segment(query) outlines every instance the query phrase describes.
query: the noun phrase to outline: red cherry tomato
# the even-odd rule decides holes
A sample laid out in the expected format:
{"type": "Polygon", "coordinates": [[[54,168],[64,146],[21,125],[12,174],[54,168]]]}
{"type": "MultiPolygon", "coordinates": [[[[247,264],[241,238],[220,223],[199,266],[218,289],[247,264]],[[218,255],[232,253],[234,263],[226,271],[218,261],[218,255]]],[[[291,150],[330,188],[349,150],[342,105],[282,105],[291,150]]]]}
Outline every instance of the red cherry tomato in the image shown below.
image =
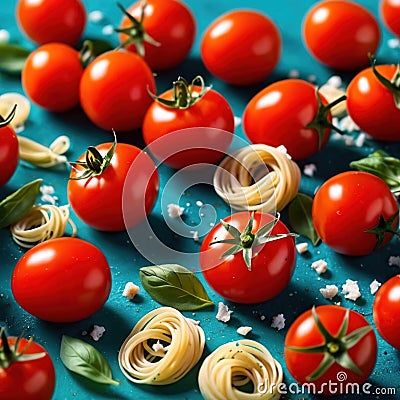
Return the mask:
{"type": "Polygon", "coordinates": [[[80,84],[80,99],[83,110],[92,122],[104,130],[129,131],[140,127],[146,111],[153,101],[147,91],[155,92],[155,82],[152,72],[149,67],[141,57],[131,52],[123,51],[109,51],[98,56],[84,71],[80,84]]]}
{"type": "Polygon", "coordinates": [[[178,169],[190,165],[202,163],[215,163],[225,156],[232,141],[234,128],[234,117],[232,109],[226,99],[212,88],[208,90],[192,84],[188,86],[186,81],[180,78],[174,83],[175,88],[165,92],[154,101],[147,111],[143,123],[142,131],[144,140],[150,150],[159,160],[172,167],[178,169]],[[185,96],[178,96],[179,100],[174,98],[175,91],[186,92],[185,96]],[[165,106],[164,101],[171,102],[170,106],[165,106]],[[184,104],[178,104],[181,99],[185,99],[184,104]]]}
{"type": "Polygon", "coordinates": [[[29,342],[26,338],[8,337],[2,336],[0,343],[0,354],[2,355],[0,363],[0,398],[10,400],[51,400],[55,386],[55,369],[52,361],[49,355],[43,346],[34,341],[29,342]],[[8,360],[4,353],[5,345],[6,340],[10,349],[17,360],[8,360]],[[38,358],[32,360],[24,359],[24,355],[28,355],[38,354],[38,358]],[[15,349],[15,347],[18,340],[18,345],[15,349]]]}
{"type": "Polygon", "coordinates": [[[27,59],[22,70],[22,82],[23,88],[28,97],[38,105],[50,111],[65,111],[73,108],[79,104],[79,85],[83,70],[79,57],[79,52],[66,44],[58,43],[50,43],[39,47],[30,54],[27,59]]]}
{"type": "Polygon", "coordinates": [[[280,58],[282,45],[280,33],[274,22],[262,13],[250,10],[235,10],[222,15],[208,27],[201,41],[201,57],[208,70],[217,77],[229,83],[236,85],[248,85],[263,81],[275,68],[280,58]]]}
{"type": "Polygon", "coordinates": [[[299,316],[290,326],[286,335],[284,356],[288,370],[297,381],[302,384],[311,382],[315,387],[315,393],[327,395],[333,395],[346,394],[346,387],[351,394],[349,384],[360,384],[366,381],[370,375],[375,365],[377,353],[377,341],[373,330],[364,317],[358,312],[333,305],[318,306],[313,310],[308,310],[299,316]],[[321,368],[321,363],[325,356],[330,358],[331,363],[326,363],[325,368],[321,368]],[[326,330],[327,334],[317,324],[314,314],[315,312],[319,321],[326,330]],[[348,341],[346,337],[354,337],[358,334],[359,340],[348,341]],[[311,347],[317,347],[321,350],[316,352],[307,351],[311,347]],[[344,326],[344,332],[340,333],[340,328],[344,326]],[[342,323],[347,319],[347,327],[342,323]],[[315,372],[319,370],[319,375],[315,372]]]}
{"type": "MultiPolygon", "coordinates": [[[[82,179],[73,180],[83,172],[79,166],[71,172],[71,178],[68,183],[68,196],[69,202],[74,211],[83,222],[96,229],[106,231],[122,231],[140,223],[152,209],[158,196],[158,175],[155,165],[149,156],[137,147],[123,143],[118,143],[109,165],[98,174],[82,179]]],[[[104,157],[113,143],[103,143],[95,148],[104,157]]],[[[77,160],[84,162],[86,158],[86,152],[77,160]]]]}
{"type": "Polygon", "coordinates": [[[1,117],[0,121],[0,187],[6,184],[10,179],[14,173],[17,167],[19,159],[19,148],[17,135],[16,135],[14,130],[9,123],[10,121],[11,114],[5,118],[1,117]]]}
{"type": "Polygon", "coordinates": [[[388,29],[396,36],[400,37],[400,0],[381,0],[380,5],[380,15],[382,20],[388,29]]]}
{"type": "MultiPolygon", "coordinates": [[[[125,15],[121,23],[120,30],[124,30],[128,29],[127,33],[133,34],[135,38],[144,46],[144,58],[151,68],[157,71],[171,68],[181,63],[189,53],[195,38],[196,26],[195,20],[191,12],[185,4],[177,0],[148,0],[144,5],[142,1],[135,3],[126,11],[139,22],[144,14],[142,24],[139,28],[129,30],[132,25],[132,21],[125,15]],[[147,41],[143,34],[150,36],[158,44],[153,44],[147,41]]],[[[128,43],[125,47],[128,51],[137,52],[138,45],[132,42],[128,43]]],[[[129,40],[130,35],[125,33],[120,33],[120,41],[122,44],[129,40]]]]}
{"type": "MultiPolygon", "coordinates": [[[[315,153],[326,144],[330,136],[331,129],[320,124],[321,136],[316,129],[307,127],[316,117],[319,109],[316,88],[311,83],[298,79],[285,79],[269,85],[254,96],[246,106],[243,116],[243,128],[246,135],[252,143],[261,143],[276,147],[283,144],[292,158],[298,160],[307,158],[315,153]]],[[[325,119],[326,124],[331,122],[331,113],[327,110],[325,119]]],[[[323,104],[328,104],[323,96],[319,95],[323,104]]]]}
{"type": "Polygon", "coordinates": [[[379,289],[374,300],[373,313],[375,325],[380,335],[390,344],[400,350],[400,338],[399,334],[400,328],[400,275],[396,275],[385,282],[383,284],[379,289]]]}
{"type": "MultiPolygon", "coordinates": [[[[400,141],[400,109],[396,105],[394,94],[396,85],[393,85],[393,92],[379,81],[370,67],[358,73],[351,81],[347,88],[347,99],[346,104],[348,113],[362,131],[367,133],[377,140],[390,141],[400,141]]],[[[395,76],[397,67],[394,65],[379,65],[375,69],[389,81],[395,76]]]]}
{"type": "Polygon", "coordinates": [[[79,0],[19,0],[16,11],[17,22],[24,33],[33,41],[38,44],[43,44],[53,42],[61,42],[73,46],[77,44],[80,39],[86,24],[86,11],[83,3],[79,0]]]}
{"type": "Polygon", "coordinates": [[[303,38],[307,48],[314,57],[320,62],[334,69],[348,71],[356,71],[368,65],[368,53],[375,54],[380,42],[381,33],[378,22],[374,15],[364,7],[356,3],[350,1],[336,0],[323,0],[314,5],[306,15],[303,21],[303,38]]]}
{"type": "Polygon", "coordinates": [[[72,322],[81,320],[90,316],[99,310],[107,300],[111,289],[111,275],[109,266],[106,258],[102,252],[92,244],[80,239],[68,237],[64,237],[45,241],[28,250],[17,263],[12,275],[11,286],[14,297],[21,307],[31,314],[41,319],[52,322],[72,322]]]}
{"type": "Polygon", "coordinates": [[[390,241],[398,227],[399,217],[398,218],[399,209],[396,199],[385,182],[376,176],[365,172],[347,171],[334,176],[326,181],[318,190],[314,198],[312,209],[312,216],[316,230],[323,241],[337,252],[348,255],[366,255],[384,246],[390,241]]]}
{"type": "MultiPolygon", "coordinates": [[[[250,268],[245,262],[243,250],[231,255],[222,257],[226,251],[232,248],[231,244],[220,243],[210,244],[223,240],[232,239],[232,228],[228,231],[220,222],[206,236],[201,246],[200,253],[200,265],[205,279],[215,292],[226,299],[234,302],[251,304],[268,300],[278,295],[288,284],[294,271],[296,255],[294,239],[288,236],[277,240],[268,241],[264,244],[256,245],[254,240],[252,244],[252,255],[250,268]]],[[[268,235],[285,234],[290,234],[283,222],[277,221],[271,214],[255,213],[254,222],[251,230],[253,235],[264,226],[275,220],[276,223],[268,235]]],[[[243,232],[249,222],[250,212],[238,212],[224,219],[224,222],[235,227],[238,231],[243,232]]],[[[239,246],[249,246],[247,241],[247,245],[242,242],[239,246]]]]}

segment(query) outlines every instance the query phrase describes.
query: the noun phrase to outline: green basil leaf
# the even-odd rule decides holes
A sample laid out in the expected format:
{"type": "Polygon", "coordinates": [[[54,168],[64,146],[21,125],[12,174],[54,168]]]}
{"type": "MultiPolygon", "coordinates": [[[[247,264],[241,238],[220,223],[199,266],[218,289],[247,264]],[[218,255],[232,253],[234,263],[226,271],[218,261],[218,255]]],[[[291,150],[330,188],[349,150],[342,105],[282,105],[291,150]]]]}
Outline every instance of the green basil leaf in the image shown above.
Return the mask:
{"type": "Polygon", "coordinates": [[[22,47],[16,45],[8,44],[0,44],[0,71],[11,74],[20,74],[24,66],[26,58],[30,55],[30,51],[22,47]]]}
{"type": "Polygon", "coordinates": [[[354,168],[360,171],[372,173],[380,178],[385,181],[390,188],[392,192],[400,192],[400,160],[396,158],[391,156],[382,150],[379,150],[372,153],[367,157],[350,163],[350,167],[354,168]]]}
{"type": "Polygon", "coordinates": [[[162,304],[173,307],[181,311],[186,311],[195,310],[215,304],[209,298],[203,286],[196,276],[191,271],[184,267],[176,264],[163,264],[163,265],[143,267],[140,270],[140,278],[143,286],[153,299],[162,304]]]}
{"type": "Polygon", "coordinates": [[[40,191],[40,187],[42,183],[42,179],[37,179],[23,186],[0,202],[0,229],[9,226],[23,218],[32,208],[40,191]]]}
{"type": "Polygon", "coordinates": [[[300,234],[309,238],[314,246],[318,244],[320,240],[319,236],[315,229],[312,217],[312,198],[304,194],[298,193],[289,205],[288,210],[289,221],[292,228],[296,233],[300,234]]]}
{"type": "Polygon", "coordinates": [[[60,357],[63,363],[67,369],[98,383],[115,385],[119,385],[121,383],[112,379],[112,371],[107,361],[98,350],[91,345],[79,339],[63,335],[61,340],[60,357]]]}

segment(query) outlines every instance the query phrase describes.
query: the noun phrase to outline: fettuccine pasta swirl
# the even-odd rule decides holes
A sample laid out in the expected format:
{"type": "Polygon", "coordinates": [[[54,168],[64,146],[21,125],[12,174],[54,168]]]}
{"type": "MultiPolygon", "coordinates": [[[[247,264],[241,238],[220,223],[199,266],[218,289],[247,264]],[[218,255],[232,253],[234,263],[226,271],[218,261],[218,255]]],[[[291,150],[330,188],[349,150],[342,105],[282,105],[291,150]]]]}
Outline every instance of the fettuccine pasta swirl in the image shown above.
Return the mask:
{"type": "Polygon", "coordinates": [[[156,385],[165,385],[173,383],[185,376],[199,360],[203,352],[205,341],[205,335],[203,330],[196,321],[185,317],[178,311],[171,307],[161,307],[150,312],[140,319],[122,345],[119,352],[118,360],[121,370],[129,380],[136,383],[156,385]]]}

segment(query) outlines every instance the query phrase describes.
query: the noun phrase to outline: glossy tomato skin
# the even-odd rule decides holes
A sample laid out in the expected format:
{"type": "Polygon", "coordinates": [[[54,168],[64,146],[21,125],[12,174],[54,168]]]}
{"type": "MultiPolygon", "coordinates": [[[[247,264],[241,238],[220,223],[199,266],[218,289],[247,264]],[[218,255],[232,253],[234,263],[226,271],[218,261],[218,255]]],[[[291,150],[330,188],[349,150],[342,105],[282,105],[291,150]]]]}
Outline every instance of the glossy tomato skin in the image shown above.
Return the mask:
{"type": "MultiPolygon", "coordinates": [[[[187,109],[167,108],[155,100],[147,111],[143,122],[142,131],[144,140],[149,149],[159,160],[172,167],[177,169],[196,164],[203,163],[213,164],[219,161],[226,155],[233,138],[234,124],[234,114],[227,100],[221,94],[211,89],[197,102],[187,109]]],[[[168,90],[159,97],[166,99],[172,99],[173,90],[168,90]]],[[[196,91],[201,90],[197,87],[196,91]]]]}
{"type": "MultiPolygon", "coordinates": [[[[378,81],[371,67],[365,69],[357,74],[351,81],[347,88],[347,97],[346,104],[348,113],[361,130],[367,133],[377,140],[388,141],[400,141],[400,109],[396,107],[393,93],[381,83],[378,81]]],[[[397,66],[393,65],[379,65],[376,68],[379,73],[389,80],[391,80],[395,74],[397,66]]]]}
{"type": "Polygon", "coordinates": [[[0,187],[4,186],[10,179],[14,173],[17,167],[19,159],[19,149],[18,140],[14,130],[10,125],[0,127],[0,187]]]}
{"type": "Polygon", "coordinates": [[[382,20],[387,28],[396,36],[400,37],[400,0],[380,0],[380,15],[382,20]]]}
{"type": "MultiPolygon", "coordinates": [[[[98,230],[107,231],[122,231],[139,223],[151,212],[157,198],[159,185],[157,169],[149,156],[137,147],[123,143],[118,143],[110,164],[106,170],[100,175],[80,180],[68,180],[68,197],[70,205],[79,218],[88,225],[98,230]],[[126,208],[123,204],[123,195],[125,200],[126,208]]],[[[103,157],[107,152],[113,143],[104,143],[96,147],[103,157]]],[[[76,177],[76,171],[71,170],[71,178],[76,177]]],[[[78,160],[85,161],[85,153],[78,160]]]]}
{"type": "Polygon", "coordinates": [[[354,2],[345,0],[324,0],[319,2],[311,8],[304,18],[303,23],[303,39],[306,46],[310,53],[320,62],[331,68],[344,71],[357,71],[369,64],[368,53],[375,54],[380,42],[381,35],[379,24],[375,16],[364,7],[354,2]]]}
{"type": "MultiPolygon", "coordinates": [[[[43,346],[33,341],[24,354],[30,354],[45,353],[45,355],[39,359],[28,361],[15,362],[5,369],[0,370],[0,399],[15,400],[51,400],[54,391],[56,378],[55,373],[55,369],[51,358],[43,346]]],[[[17,350],[22,351],[29,341],[22,337],[17,350]]],[[[8,337],[8,342],[10,346],[16,345],[17,337],[8,337]]]]}
{"type": "Polygon", "coordinates": [[[208,70],[214,75],[220,79],[234,85],[249,85],[263,81],[274,69],[278,63],[281,55],[282,42],[279,30],[273,21],[264,14],[251,10],[234,10],[219,17],[208,27],[201,41],[201,57],[208,70]]]}
{"type": "Polygon", "coordinates": [[[96,58],[84,71],[80,84],[80,99],[83,110],[91,121],[104,130],[129,131],[140,127],[146,111],[152,102],[147,90],[155,93],[155,81],[151,70],[145,61],[138,55],[124,50],[105,52],[96,58]]]}
{"type": "Polygon", "coordinates": [[[90,316],[99,310],[107,300],[111,289],[111,274],[107,260],[103,253],[94,245],[81,239],[68,237],[62,237],[43,242],[28,250],[17,263],[12,275],[11,286],[14,297],[21,307],[31,314],[46,321],[55,322],[73,322],[81,320],[90,316]]]}
{"type": "Polygon", "coordinates": [[[69,110],[77,106],[79,102],[79,86],[83,71],[83,68],[80,62],[78,51],[67,45],[62,43],[49,43],[41,46],[32,52],[28,57],[24,65],[22,72],[22,83],[24,91],[31,100],[38,105],[50,111],[60,112],[69,110]]]}
{"type": "MultiPolygon", "coordinates": [[[[205,279],[214,291],[227,300],[238,303],[251,304],[266,301],[278,295],[288,284],[294,271],[296,256],[294,237],[288,237],[270,242],[254,248],[251,266],[251,271],[249,271],[243,259],[242,251],[233,256],[221,259],[221,255],[228,249],[229,245],[223,244],[209,244],[216,240],[232,239],[232,237],[220,223],[209,232],[202,243],[200,251],[200,266],[205,279]]],[[[223,220],[228,223],[233,225],[242,232],[249,221],[250,213],[246,212],[237,212],[223,220]]],[[[255,213],[253,231],[254,232],[275,218],[270,214],[255,213]]],[[[289,229],[279,220],[270,234],[287,234],[289,229]]]]}
{"type": "Polygon", "coordinates": [[[80,39],[86,24],[86,11],[83,3],[79,0],[40,0],[36,1],[28,0],[19,0],[16,10],[16,17],[19,26],[22,30],[31,40],[40,45],[52,42],[61,42],[73,46],[77,44],[80,39]]]}
{"type": "MultiPolygon", "coordinates": [[[[310,309],[301,314],[290,326],[285,337],[285,348],[284,355],[287,368],[293,377],[300,383],[306,383],[310,381],[307,378],[319,365],[323,357],[322,353],[307,354],[290,350],[286,347],[303,347],[314,346],[323,343],[324,339],[318,329],[310,309]]],[[[363,374],[358,374],[341,366],[335,362],[326,373],[316,380],[312,381],[315,385],[317,393],[328,395],[336,395],[340,394],[340,381],[345,389],[347,383],[357,383],[361,384],[367,380],[373,369],[376,361],[377,351],[377,343],[374,331],[371,329],[356,345],[349,349],[348,353],[354,362],[361,370],[363,374]],[[332,388],[337,391],[329,391],[329,381],[333,383],[332,388]],[[343,373],[347,374],[344,382],[340,377],[344,377],[343,373]]],[[[336,335],[338,332],[346,312],[345,308],[334,305],[324,305],[316,307],[316,309],[319,319],[331,334],[336,335]]],[[[357,329],[369,325],[365,318],[358,312],[351,310],[350,312],[347,333],[351,333],[357,329]]]]}
{"type": "Polygon", "coordinates": [[[312,216],[316,230],[321,238],[326,244],[337,252],[345,255],[360,256],[369,254],[376,249],[384,246],[393,238],[393,233],[386,232],[380,245],[378,245],[377,235],[366,231],[376,228],[379,223],[381,215],[387,221],[394,217],[390,228],[397,231],[398,225],[398,205],[396,199],[384,181],[374,175],[365,172],[347,171],[334,176],[327,180],[318,190],[314,198],[312,209],[312,216]]]}
{"type": "MultiPolygon", "coordinates": [[[[316,87],[309,82],[299,79],[286,79],[272,83],[255,95],[248,103],[243,114],[243,128],[246,135],[252,143],[261,143],[276,147],[283,144],[292,158],[298,160],[307,158],[319,151],[319,139],[317,130],[305,127],[317,116],[318,107],[316,87]]],[[[321,148],[325,146],[330,136],[331,128],[324,128],[321,148]]],[[[327,104],[326,99],[320,94],[323,104],[327,104]]],[[[327,119],[331,120],[331,114],[327,119]]]]}
{"type": "Polygon", "coordinates": [[[379,289],[375,297],[373,309],[374,322],[379,333],[383,338],[383,339],[396,348],[400,350],[400,338],[399,334],[400,328],[400,275],[396,275],[385,282],[383,284],[379,289]]]}
{"type": "MultiPolygon", "coordinates": [[[[189,53],[194,41],[196,30],[196,24],[195,19],[188,7],[180,1],[176,0],[149,0],[145,9],[143,25],[145,32],[160,44],[159,47],[144,41],[144,59],[153,70],[157,71],[169,69],[181,63],[189,53]]],[[[135,2],[127,11],[136,19],[140,20],[142,11],[142,2],[135,2]]],[[[130,27],[131,23],[125,15],[121,22],[120,28],[130,27]]],[[[125,47],[129,51],[136,52],[136,45],[130,44],[125,47]]],[[[122,33],[120,36],[120,42],[122,43],[129,37],[122,33]]]]}

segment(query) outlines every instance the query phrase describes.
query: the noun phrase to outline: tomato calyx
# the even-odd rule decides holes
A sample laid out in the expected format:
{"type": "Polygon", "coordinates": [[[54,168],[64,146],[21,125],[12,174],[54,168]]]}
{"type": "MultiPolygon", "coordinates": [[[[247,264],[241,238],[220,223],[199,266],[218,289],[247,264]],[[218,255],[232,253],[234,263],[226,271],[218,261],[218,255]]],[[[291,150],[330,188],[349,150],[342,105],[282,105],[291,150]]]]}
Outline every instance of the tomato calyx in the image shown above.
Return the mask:
{"type": "Polygon", "coordinates": [[[162,105],[168,108],[175,109],[188,109],[200,100],[211,88],[211,86],[206,86],[203,78],[199,75],[192,80],[190,84],[187,81],[187,80],[180,76],[177,80],[173,82],[172,96],[172,100],[166,99],[155,95],[149,91],[149,95],[151,96],[153,100],[162,105]],[[199,87],[201,91],[196,91],[194,87],[199,87]]]}
{"type": "Polygon", "coordinates": [[[398,64],[397,68],[394,75],[391,80],[388,79],[378,72],[376,68],[376,59],[374,55],[369,54],[370,61],[372,70],[375,76],[380,83],[384,86],[392,93],[396,107],[400,110],[400,64],[398,64]]]}
{"type": "Polygon", "coordinates": [[[209,244],[211,246],[218,243],[231,245],[231,247],[222,254],[221,259],[241,252],[246,265],[249,271],[251,271],[251,265],[254,247],[264,244],[268,242],[288,237],[293,237],[298,236],[293,233],[272,235],[271,232],[278,222],[280,217],[278,212],[277,217],[260,228],[257,232],[253,233],[254,217],[254,213],[253,211],[243,232],[240,232],[237,228],[221,219],[220,222],[223,227],[230,233],[233,238],[231,239],[218,240],[214,241],[209,244]]]}
{"type": "Polygon", "coordinates": [[[17,105],[16,103],[10,112],[5,118],[0,115],[0,128],[4,127],[11,123],[11,122],[15,116],[16,112],[17,105]]]}
{"type": "Polygon", "coordinates": [[[318,149],[322,148],[324,136],[324,130],[328,128],[333,130],[341,134],[344,134],[344,132],[330,122],[328,118],[331,109],[341,102],[346,100],[346,94],[340,97],[325,106],[322,101],[321,96],[318,90],[316,90],[316,95],[318,107],[317,112],[313,120],[304,127],[317,130],[318,136],[318,149]]]}
{"type": "Polygon", "coordinates": [[[43,352],[31,354],[25,354],[28,349],[33,341],[33,337],[30,337],[25,345],[22,350],[18,350],[19,344],[22,338],[22,334],[18,337],[14,345],[9,344],[5,328],[1,326],[0,331],[0,369],[5,369],[9,367],[12,363],[17,362],[32,361],[44,357],[47,353],[43,352]]]}
{"type": "Polygon", "coordinates": [[[377,235],[376,236],[376,240],[375,249],[379,249],[382,244],[386,233],[391,233],[397,236],[398,237],[400,237],[400,233],[393,229],[392,225],[395,220],[398,216],[398,212],[395,212],[392,217],[391,217],[387,220],[384,219],[383,215],[380,215],[378,223],[374,228],[365,231],[365,233],[369,233],[377,235]]]}
{"type": "Polygon", "coordinates": [[[324,340],[322,344],[304,347],[290,346],[286,346],[287,349],[292,351],[311,354],[325,354],[317,368],[306,378],[309,381],[314,381],[323,376],[335,362],[345,369],[350,370],[358,374],[363,374],[360,369],[351,358],[347,352],[369,333],[373,329],[370,325],[361,327],[347,334],[350,311],[351,310],[347,309],[338,332],[336,335],[332,335],[324,326],[318,316],[315,306],[313,306],[312,313],[315,323],[324,340]]]}
{"type": "Polygon", "coordinates": [[[75,161],[69,163],[76,172],[76,176],[69,178],[72,180],[77,180],[86,179],[97,176],[101,175],[109,166],[113,157],[117,143],[116,136],[115,132],[113,130],[114,137],[114,141],[112,145],[107,152],[104,157],[100,153],[94,146],[89,146],[86,152],[85,161],[75,161]]]}
{"type": "Polygon", "coordinates": [[[114,28],[115,33],[116,32],[125,34],[129,37],[118,47],[123,48],[131,44],[135,46],[137,52],[141,57],[145,57],[145,52],[144,43],[146,42],[155,46],[159,46],[162,45],[153,38],[146,32],[143,24],[145,15],[145,10],[147,6],[147,1],[143,1],[141,8],[141,15],[139,20],[134,17],[119,3],[117,4],[121,11],[122,11],[132,24],[125,28],[114,28]]]}

